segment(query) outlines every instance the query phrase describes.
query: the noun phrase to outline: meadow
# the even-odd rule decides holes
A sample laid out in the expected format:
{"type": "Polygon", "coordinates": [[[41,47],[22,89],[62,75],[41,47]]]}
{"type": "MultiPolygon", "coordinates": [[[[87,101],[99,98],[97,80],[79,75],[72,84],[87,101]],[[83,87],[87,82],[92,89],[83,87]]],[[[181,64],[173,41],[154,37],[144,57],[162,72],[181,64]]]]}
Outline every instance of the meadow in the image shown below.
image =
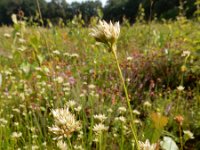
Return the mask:
{"type": "Polygon", "coordinates": [[[36,24],[32,25],[27,22],[14,20],[14,26],[1,26],[0,31],[0,149],[4,150],[37,149],[57,149],[92,150],[96,149],[103,150],[129,150],[133,149],[150,150],[184,150],[200,150],[200,51],[200,22],[180,17],[175,21],[168,21],[144,23],[137,22],[131,26],[126,20],[120,26],[120,34],[117,44],[117,51],[119,66],[116,65],[116,61],[114,56],[103,43],[96,42],[90,34],[91,30],[98,23],[95,19],[86,27],[81,19],[77,17],[66,26],[62,24],[55,26],[51,24],[45,28],[36,24]],[[120,67],[127,91],[124,91],[124,85],[120,77],[119,69],[120,67]]]}

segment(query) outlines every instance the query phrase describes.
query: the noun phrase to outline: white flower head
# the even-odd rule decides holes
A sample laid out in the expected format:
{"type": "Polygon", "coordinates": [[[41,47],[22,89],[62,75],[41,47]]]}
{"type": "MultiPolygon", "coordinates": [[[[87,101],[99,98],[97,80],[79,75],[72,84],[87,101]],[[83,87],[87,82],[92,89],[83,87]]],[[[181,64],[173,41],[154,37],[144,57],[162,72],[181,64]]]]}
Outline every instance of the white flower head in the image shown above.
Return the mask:
{"type": "Polygon", "coordinates": [[[94,118],[102,122],[103,122],[108,118],[104,115],[106,114],[97,114],[99,115],[94,115],[94,118]]]}
{"type": "Polygon", "coordinates": [[[101,42],[107,44],[111,44],[111,45],[115,43],[117,40],[120,34],[120,26],[119,22],[116,22],[114,25],[110,20],[110,23],[107,23],[107,22],[103,20],[104,21],[99,21],[99,24],[94,28],[92,30],[90,34],[92,36],[97,40],[95,41],[101,42]]]}
{"type": "Polygon", "coordinates": [[[22,136],[22,133],[20,132],[13,132],[11,136],[13,138],[18,138],[22,136]]]}
{"type": "Polygon", "coordinates": [[[64,109],[58,109],[52,110],[53,118],[54,116],[55,125],[51,127],[49,127],[49,130],[55,134],[61,136],[67,137],[71,137],[72,133],[76,131],[80,130],[80,126],[81,126],[79,121],[76,120],[75,115],[70,112],[68,108],[64,109]]]}
{"type": "Polygon", "coordinates": [[[178,92],[179,91],[183,91],[184,89],[184,87],[180,85],[180,86],[177,87],[178,92]]]}
{"type": "Polygon", "coordinates": [[[194,135],[191,131],[187,130],[183,130],[184,136],[188,137],[190,139],[194,139],[194,135]]]}
{"type": "Polygon", "coordinates": [[[61,140],[60,139],[57,143],[57,147],[61,150],[67,150],[68,148],[67,144],[61,140]]]}
{"type": "Polygon", "coordinates": [[[140,150],[156,150],[157,144],[150,144],[150,143],[148,139],[144,142],[139,141],[140,150]]]}
{"type": "Polygon", "coordinates": [[[146,101],[142,104],[147,107],[151,107],[153,105],[148,101],[146,101]]]}
{"type": "Polygon", "coordinates": [[[97,124],[93,127],[93,131],[98,134],[99,133],[104,132],[102,131],[107,131],[108,129],[108,127],[101,123],[98,124],[97,124]]]}
{"type": "Polygon", "coordinates": [[[190,51],[183,51],[182,55],[180,56],[185,57],[189,57],[191,53],[190,51]]]}
{"type": "Polygon", "coordinates": [[[12,14],[11,18],[14,24],[18,24],[17,15],[16,14],[12,14]]]}

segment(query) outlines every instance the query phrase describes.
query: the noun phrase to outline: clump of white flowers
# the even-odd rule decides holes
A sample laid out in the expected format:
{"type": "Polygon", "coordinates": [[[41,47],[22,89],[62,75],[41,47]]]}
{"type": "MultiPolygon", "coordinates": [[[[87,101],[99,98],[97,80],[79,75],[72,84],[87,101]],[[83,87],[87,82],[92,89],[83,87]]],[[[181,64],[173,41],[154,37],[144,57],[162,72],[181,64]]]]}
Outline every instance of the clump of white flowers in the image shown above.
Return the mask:
{"type": "Polygon", "coordinates": [[[73,133],[73,132],[78,131],[80,130],[81,126],[80,122],[76,120],[75,115],[70,112],[68,108],[62,108],[60,109],[56,109],[52,110],[53,118],[54,116],[55,125],[54,125],[51,127],[49,127],[49,130],[58,136],[58,140],[59,139],[63,137],[71,137],[73,133]]]}
{"type": "Polygon", "coordinates": [[[96,27],[95,26],[92,30],[90,34],[92,36],[97,40],[95,41],[101,42],[105,44],[111,48],[117,41],[118,37],[119,39],[120,31],[120,26],[119,22],[114,23],[114,25],[110,20],[110,23],[107,23],[107,22],[103,20],[104,21],[99,21],[99,23],[96,27]]]}

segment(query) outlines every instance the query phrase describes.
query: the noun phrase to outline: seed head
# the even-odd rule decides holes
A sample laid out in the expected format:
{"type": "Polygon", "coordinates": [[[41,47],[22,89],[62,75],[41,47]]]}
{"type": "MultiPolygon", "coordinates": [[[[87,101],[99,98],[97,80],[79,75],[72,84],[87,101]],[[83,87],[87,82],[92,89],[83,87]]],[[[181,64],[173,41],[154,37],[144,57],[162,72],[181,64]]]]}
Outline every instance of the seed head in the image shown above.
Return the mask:
{"type": "Polygon", "coordinates": [[[176,115],[178,116],[175,116],[174,120],[181,126],[182,126],[184,119],[184,117],[180,115],[176,115]]]}

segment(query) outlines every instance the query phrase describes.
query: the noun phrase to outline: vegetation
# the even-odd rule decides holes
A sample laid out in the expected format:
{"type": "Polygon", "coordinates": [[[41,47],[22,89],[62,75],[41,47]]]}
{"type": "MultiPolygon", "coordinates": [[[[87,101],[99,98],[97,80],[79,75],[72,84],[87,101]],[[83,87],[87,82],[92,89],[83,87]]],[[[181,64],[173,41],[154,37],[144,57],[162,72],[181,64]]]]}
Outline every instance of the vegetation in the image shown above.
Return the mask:
{"type": "Polygon", "coordinates": [[[145,15],[145,20],[152,20],[154,17],[160,20],[165,19],[175,19],[179,14],[180,10],[183,10],[180,12],[189,18],[193,17],[194,13],[199,7],[194,4],[199,2],[196,0],[137,0],[108,0],[106,6],[103,7],[99,0],[93,1],[87,1],[82,3],[74,2],[72,4],[68,4],[65,0],[53,0],[49,1],[41,0],[0,0],[0,24],[11,24],[12,22],[10,16],[14,13],[18,14],[19,19],[23,16],[26,16],[30,23],[33,20],[41,25],[47,25],[49,21],[54,24],[62,23],[66,24],[70,21],[76,16],[80,14],[82,15],[82,19],[85,21],[86,25],[90,22],[91,18],[95,16],[102,18],[109,21],[109,20],[122,21],[126,17],[131,23],[135,22],[136,17],[138,13],[139,6],[143,6],[145,15]]]}
{"type": "MultiPolygon", "coordinates": [[[[12,15],[13,26],[1,26],[0,31],[0,149],[62,149],[108,150],[118,149],[122,150],[137,149],[166,150],[193,150],[200,149],[200,72],[200,40],[199,9],[195,12],[196,18],[192,20],[187,19],[180,8],[178,17],[173,21],[167,20],[158,23],[155,17],[151,22],[145,20],[145,9],[140,5],[136,18],[136,22],[132,25],[124,18],[122,24],[114,23],[98,22],[102,15],[98,12],[100,18],[94,16],[89,23],[80,14],[75,16],[66,25],[62,22],[55,26],[51,21],[47,22],[48,28],[41,27],[39,22],[20,16],[12,15]]],[[[43,15],[39,15],[40,20],[43,15]]]]}

